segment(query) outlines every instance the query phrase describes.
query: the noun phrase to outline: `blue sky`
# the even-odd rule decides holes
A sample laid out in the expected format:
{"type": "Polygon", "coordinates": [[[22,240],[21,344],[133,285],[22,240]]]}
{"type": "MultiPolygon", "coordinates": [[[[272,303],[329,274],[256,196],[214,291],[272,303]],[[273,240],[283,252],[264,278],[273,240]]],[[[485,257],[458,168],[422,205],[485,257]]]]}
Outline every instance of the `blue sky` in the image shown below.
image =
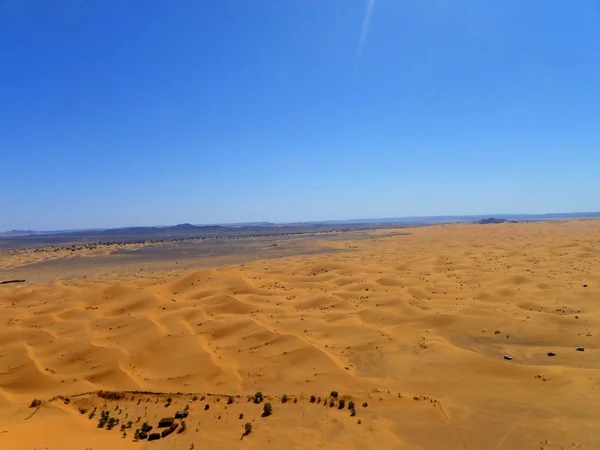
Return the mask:
{"type": "Polygon", "coordinates": [[[53,229],[165,224],[312,220],[462,214],[566,212],[600,210],[600,2],[595,1],[374,0],[368,22],[366,0],[229,0],[207,1],[3,0],[0,4],[0,229],[53,229]]]}

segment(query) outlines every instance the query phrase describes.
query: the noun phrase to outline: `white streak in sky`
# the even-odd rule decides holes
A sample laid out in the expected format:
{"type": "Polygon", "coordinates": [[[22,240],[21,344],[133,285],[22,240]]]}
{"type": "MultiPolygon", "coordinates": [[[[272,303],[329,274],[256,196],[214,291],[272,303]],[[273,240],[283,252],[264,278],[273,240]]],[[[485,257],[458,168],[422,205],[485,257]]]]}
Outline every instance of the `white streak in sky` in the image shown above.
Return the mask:
{"type": "Polygon", "coordinates": [[[355,69],[357,68],[365,43],[368,33],[372,14],[375,2],[375,0],[367,0],[365,15],[363,21],[360,39],[358,44],[356,57],[355,64],[355,69]]]}

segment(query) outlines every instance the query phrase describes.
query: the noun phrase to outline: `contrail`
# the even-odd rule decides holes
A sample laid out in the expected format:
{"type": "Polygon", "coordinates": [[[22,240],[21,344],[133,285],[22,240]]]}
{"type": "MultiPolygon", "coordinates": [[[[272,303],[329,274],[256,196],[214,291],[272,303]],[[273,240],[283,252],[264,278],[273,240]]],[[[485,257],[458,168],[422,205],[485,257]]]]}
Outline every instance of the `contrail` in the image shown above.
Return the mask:
{"type": "Polygon", "coordinates": [[[365,42],[368,34],[372,14],[375,2],[375,0],[367,0],[366,10],[362,26],[361,34],[358,45],[355,63],[355,70],[358,66],[359,60],[364,47],[365,42]]]}

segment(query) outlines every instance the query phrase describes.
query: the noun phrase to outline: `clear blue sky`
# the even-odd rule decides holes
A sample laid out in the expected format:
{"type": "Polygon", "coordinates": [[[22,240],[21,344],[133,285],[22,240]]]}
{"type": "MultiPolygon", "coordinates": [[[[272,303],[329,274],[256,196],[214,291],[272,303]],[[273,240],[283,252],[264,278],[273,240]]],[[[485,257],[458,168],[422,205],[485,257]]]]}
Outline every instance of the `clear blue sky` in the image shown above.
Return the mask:
{"type": "Polygon", "coordinates": [[[457,214],[568,212],[600,210],[600,3],[596,1],[376,0],[367,24],[367,0],[121,0],[1,0],[0,5],[0,229],[48,229],[257,221],[288,221],[457,214]]]}

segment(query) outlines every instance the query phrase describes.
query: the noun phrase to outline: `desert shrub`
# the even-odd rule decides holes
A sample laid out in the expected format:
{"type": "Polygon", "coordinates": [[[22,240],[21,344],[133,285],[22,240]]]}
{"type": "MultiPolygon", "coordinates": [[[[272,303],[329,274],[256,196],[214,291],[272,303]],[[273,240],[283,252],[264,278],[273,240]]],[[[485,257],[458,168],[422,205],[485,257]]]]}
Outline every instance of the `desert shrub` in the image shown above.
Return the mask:
{"type": "Polygon", "coordinates": [[[345,401],[344,399],[340,399],[339,401],[338,408],[339,409],[341,410],[345,408],[345,401]]]}
{"type": "Polygon", "coordinates": [[[30,408],[33,408],[41,406],[42,402],[41,400],[37,399],[33,399],[30,404],[30,408]]]}
{"type": "Polygon", "coordinates": [[[171,403],[172,402],[172,398],[170,397],[169,396],[166,400],[167,403],[171,403]]]}
{"type": "Polygon", "coordinates": [[[92,410],[89,414],[88,417],[90,420],[93,419],[96,413],[96,409],[92,410]]]}
{"type": "Polygon", "coordinates": [[[310,399],[310,403],[315,403],[316,401],[316,397],[315,395],[311,395],[310,399]]]}
{"type": "Polygon", "coordinates": [[[209,410],[210,406],[209,404],[205,404],[204,409],[205,410],[209,410]]]}
{"type": "Polygon", "coordinates": [[[336,391],[332,391],[330,394],[330,396],[334,398],[338,398],[339,393],[336,391]]]}
{"type": "Polygon", "coordinates": [[[192,399],[193,401],[197,401],[198,400],[198,396],[196,395],[194,395],[192,399]]]}
{"type": "Polygon", "coordinates": [[[244,431],[245,429],[244,435],[249,435],[252,431],[253,427],[252,423],[248,422],[246,422],[244,426],[244,431]]]}
{"type": "Polygon", "coordinates": [[[185,411],[188,411],[190,407],[189,404],[186,404],[184,408],[185,411]]]}
{"type": "Polygon", "coordinates": [[[284,393],[281,399],[281,402],[284,403],[286,403],[288,400],[288,396],[285,394],[284,393]]]}
{"type": "Polygon", "coordinates": [[[356,411],[353,407],[350,411],[351,411],[350,416],[353,417],[356,415],[356,411]]]}
{"type": "Polygon", "coordinates": [[[365,408],[368,407],[368,403],[367,402],[363,402],[362,406],[365,408]]]}
{"type": "Polygon", "coordinates": [[[348,405],[348,409],[352,410],[353,409],[355,408],[355,402],[353,401],[349,401],[348,405]]]}
{"type": "Polygon", "coordinates": [[[298,400],[297,397],[295,397],[293,403],[297,403],[298,400]]]}
{"type": "Polygon", "coordinates": [[[228,399],[227,404],[233,404],[234,402],[234,398],[231,396],[229,396],[228,399]]]}
{"type": "Polygon", "coordinates": [[[128,437],[127,436],[127,432],[125,431],[123,431],[122,436],[124,438],[128,437]]]}
{"type": "Polygon", "coordinates": [[[357,421],[357,424],[361,424],[362,422],[359,418],[357,421]]]}
{"type": "Polygon", "coordinates": [[[319,396],[317,400],[317,404],[320,404],[321,402],[321,397],[319,396]]]}
{"type": "Polygon", "coordinates": [[[332,408],[335,406],[335,401],[332,399],[329,404],[329,407],[332,408]]]}
{"type": "Polygon", "coordinates": [[[271,415],[273,410],[271,403],[268,402],[264,404],[263,411],[263,417],[266,417],[271,415]]]}
{"type": "Polygon", "coordinates": [[[144,422],[141,427],[141,431],[146,433],[150,431],[153,427],[152,426],[147,423],[149,422],[144,422]]]}
{"type": "Polygon", "coordinates": [[[69,397],[66,397],[64,400],[64,404],[70,404],[71,400],[69,397]]]}
{"type": "Polygon", "coordinates": [[[242,412],[241,414],[240,412],[239,417],[240,420],[244,418],[244,414],[242,412]]]}
{"type": "Polygon", "coordinates": [[[264,397],[263,393],[259,391],[260,392],[256,392],[254,396],[254,402],[257,404],[261,403],[264,399],[264,397]]]}
{"type": "Polygon", "coordinates": [[[204,401],[205,400],[205,396],[204,395],[199,399],[202,401],[204,401]]]}
{"type": "Polygon", "coordinates": [[[83,415],[84,414],[88,411],[86,408],[80,407],[78,408],[79,412],[83,415]]]}
{"type": "Polygon", "coordinates": [[[187,427],[187,425],[185,421],[186,420],[182,420],[181,422],[181,426],[178,432],[179,433],[181,433],[185,431],[187,427]]]}

